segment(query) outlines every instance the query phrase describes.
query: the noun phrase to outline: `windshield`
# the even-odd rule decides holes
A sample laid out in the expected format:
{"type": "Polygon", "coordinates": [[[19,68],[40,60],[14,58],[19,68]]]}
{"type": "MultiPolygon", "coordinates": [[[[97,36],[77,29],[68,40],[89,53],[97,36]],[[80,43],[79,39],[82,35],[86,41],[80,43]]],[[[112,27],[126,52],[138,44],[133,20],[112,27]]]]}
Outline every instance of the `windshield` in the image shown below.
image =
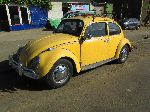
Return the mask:
{"type": "Polygon", "coordinates": [[[73,35],[78,36],[80,36],[81,33],[83,28],[84,24],[82,20],[74,19],[66,19],[62,21],[58,27],[56,31],[56,33],[64,33],[73,35]]]}

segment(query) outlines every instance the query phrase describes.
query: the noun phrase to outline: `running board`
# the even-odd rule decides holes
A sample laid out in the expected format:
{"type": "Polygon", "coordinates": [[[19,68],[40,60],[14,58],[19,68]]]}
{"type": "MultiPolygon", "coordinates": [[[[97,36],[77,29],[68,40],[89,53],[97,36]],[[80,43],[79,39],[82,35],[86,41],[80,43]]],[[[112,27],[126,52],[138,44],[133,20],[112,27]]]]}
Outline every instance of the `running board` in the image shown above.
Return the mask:
{"type": "Polygon", "coordinates": [[[89,65],[82,67],[81,66],[81,71],[83,71],[94,68],[107,63],[112,61],[116,59],[117,58],[110,58],[112,59],[103,60],[105,61],[98,62],[94,64],[89,65]]]}

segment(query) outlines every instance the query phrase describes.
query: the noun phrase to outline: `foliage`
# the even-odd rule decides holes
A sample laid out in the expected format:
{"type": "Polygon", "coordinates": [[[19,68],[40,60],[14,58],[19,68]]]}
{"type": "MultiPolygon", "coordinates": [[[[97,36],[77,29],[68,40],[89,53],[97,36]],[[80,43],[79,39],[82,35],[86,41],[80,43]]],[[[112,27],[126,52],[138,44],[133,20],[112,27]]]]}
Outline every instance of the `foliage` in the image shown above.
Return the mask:
{"type": "Polygon", "coordinates": [[[50,0],[0,0],[0,4],[8,4],[11,3],[9,4],[13,3],[11,4],[15,3],[13,4],[24,5],[37,5],[48,9],[51,10],[52,6],[50,0]]]}

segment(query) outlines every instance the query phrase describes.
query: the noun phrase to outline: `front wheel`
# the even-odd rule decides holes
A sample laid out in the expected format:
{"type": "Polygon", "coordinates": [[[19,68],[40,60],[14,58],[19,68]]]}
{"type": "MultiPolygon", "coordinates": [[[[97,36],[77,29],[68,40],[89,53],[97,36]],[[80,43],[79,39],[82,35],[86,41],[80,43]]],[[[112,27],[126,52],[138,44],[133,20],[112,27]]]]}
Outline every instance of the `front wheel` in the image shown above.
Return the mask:
{"type": "Polygon", "coordinates": [[[136,29],[137,30],[141,27],[139,26],[137,26],[136,29]]]}
{"type": "Polygon", "coordinates": [[[129,53],[129,48],[126,44],[121,50],[119,55],[118,62],[119,63],[123,63],[127,60],[129,53]]]}
{"type": "Polygon", "coordinates": [[[49,86],[53,88],[58,88],[63,86],[68,83],[73,74],[73,66],[71,62],[66,59],[61,59],[57,61],[53,66],[47,75],[46,80],[49,86]]]}

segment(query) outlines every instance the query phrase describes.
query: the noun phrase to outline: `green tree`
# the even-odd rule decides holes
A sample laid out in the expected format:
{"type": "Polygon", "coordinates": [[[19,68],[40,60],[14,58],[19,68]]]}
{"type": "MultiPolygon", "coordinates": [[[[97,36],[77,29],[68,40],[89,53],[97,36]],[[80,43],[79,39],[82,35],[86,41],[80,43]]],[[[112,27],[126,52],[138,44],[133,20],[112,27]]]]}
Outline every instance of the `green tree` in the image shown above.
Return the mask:
{"type": "Polygon", "coordinates": [[[14,3],[20,5],[27,5],[25,6],[31,5],[35,5],[40,6],[46,8],[50,10],[52,9],[52,6],[50,0],[0,0],[0,4],[5,4],[14,3]]]}

